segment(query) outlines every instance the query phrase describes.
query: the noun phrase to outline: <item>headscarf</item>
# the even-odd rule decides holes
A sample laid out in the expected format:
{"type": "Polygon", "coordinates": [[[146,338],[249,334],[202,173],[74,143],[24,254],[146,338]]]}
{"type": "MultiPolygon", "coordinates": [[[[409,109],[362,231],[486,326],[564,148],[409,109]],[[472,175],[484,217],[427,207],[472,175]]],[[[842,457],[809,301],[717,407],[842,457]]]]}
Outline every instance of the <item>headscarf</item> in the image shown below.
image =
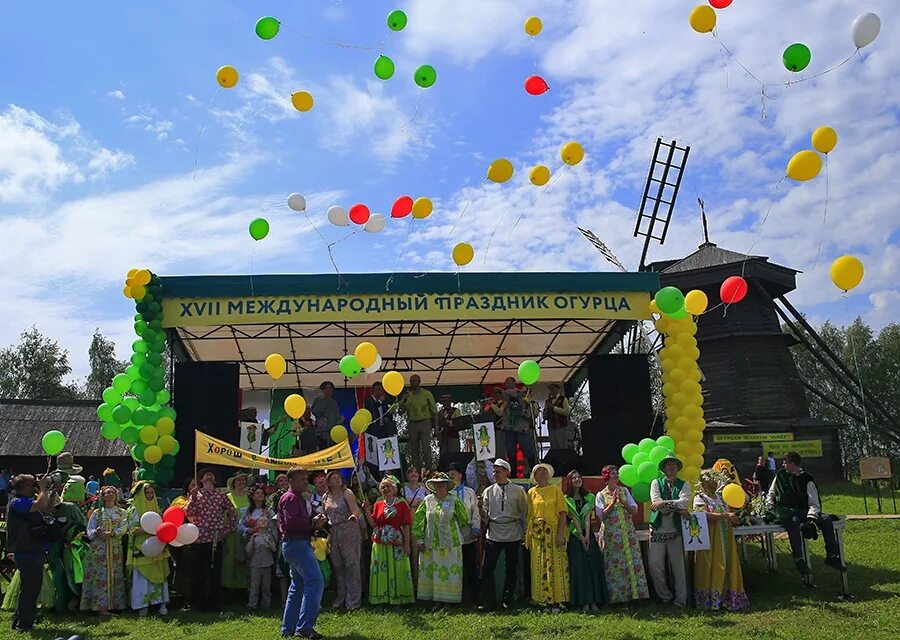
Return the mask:
{"type": "MultiPolygon", "coordinates": [[[[158,555],[151,558],[144,556],[141,550],[143,543],[152,536],[142,530],[139,532],[131,535],[126,566],[137,570],[150,582],[157,585],[164,583],[169,573],[168,557],[169,558],[168,546],[158,555]]],[[[147,485],[153,487],[152,483],[143,480],[135,483],[132,488],[132,503],[130,519],[136,516],[139,527],[140,518],[143,514],[149,511],[162,514],[155,491],[153,500],[147,500],[144,490],[147,485]]]]}
{"type": "Polygon", "coordinates": [[[142,480],[134,484],[131,490],[132,498],[132,504],[139,518],[148,511],[152,511],[161,514],[162,512],[158,503],[158,497],[155,492],[155,488],[150,482],[142,480]],[[148,501],[145,495],[144,490],[147,485],[154,489],[154,498],[148,501]]]}

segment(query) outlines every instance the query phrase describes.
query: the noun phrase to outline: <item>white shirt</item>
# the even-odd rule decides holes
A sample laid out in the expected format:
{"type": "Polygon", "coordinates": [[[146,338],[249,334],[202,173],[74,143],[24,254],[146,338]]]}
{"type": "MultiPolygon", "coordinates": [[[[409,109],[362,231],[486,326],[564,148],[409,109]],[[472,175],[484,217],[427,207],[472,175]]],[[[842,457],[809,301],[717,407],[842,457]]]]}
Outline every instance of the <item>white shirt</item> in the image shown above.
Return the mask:
{"type": "MultiPolygon", "coordinates": [[[[671,511],[661,510],[662,516],[660,521],[660,525],[655,529],[659,532],[665,532],[676,531],[680,524],[676,519],[677,511],[688,511],[691,504],[691,491],[690,484],[685,482],[681,489],[677,499],[664,501],[662,497],[662,492],[659,486],[659,482],[655,479],[650,485],[650,496],[651,502],[663,501],[668,502],[672,509],[671,511]]],[[[672,490],[674,493],[674,484],[672,490]]]]}
{"type": "Polygon", "coordinates": [[[469,524],[461,528],[462,544],[468,544],[473,542],[477,539],[480,532],[480,513],[477,504],[477,498],[474,490],[463,485],[455,486],[451,491],[464,503],[467,510],[469,518],[469,524]]]}
{"type": "MultiPolygon", "coordinates": [[[[595,513],[598,519],[602,522],[605,507],[607,506],[602,492],[597,492],[595,495],[595,513]]],[[[627,505],[632,509],[637,509],[638,505],[626,487],[620,485],[620,488],[624,493],[627,505]]]]}

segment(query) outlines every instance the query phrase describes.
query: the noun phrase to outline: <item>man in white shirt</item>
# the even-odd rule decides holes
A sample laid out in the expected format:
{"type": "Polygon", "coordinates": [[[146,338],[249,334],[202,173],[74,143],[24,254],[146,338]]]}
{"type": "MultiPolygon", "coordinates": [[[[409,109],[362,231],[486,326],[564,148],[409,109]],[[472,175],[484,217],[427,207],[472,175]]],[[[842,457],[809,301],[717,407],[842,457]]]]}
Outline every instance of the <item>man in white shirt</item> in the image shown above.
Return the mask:
{"type": "Polygon", "coordinates": [[[677,607],[684,608],[687,603],[687,588],[685,566],[685,556],[683,548],[681,519],[688,511],[691,504],[691,492],[690,485],[676,476],[683,466],[679,459],[670,455],[659,462],[659,469],[665,474],[664,478],[657,479],[650,484],[650,494],[651,504],[649,557],[648,561],[650,574],[656,594],[664,603],[674,603],[677,607]],[[667,565],[671,572],[674,584],[674,597],[667,581],[667,565]]]}
{"type": "Polygon", "coordinates": [[[449,492],[456,495],[465,505],[469,518],[469,523],[460,530],[463,560],[463,600],[470,601],[474,598],[477,581],[477,548],[476,543],[480,534],[481,521],[475,491],[464,484],[465,466],[455,462],[450,464],[448,474],[455,487],[449,492]]]}
{"type": "Polygon", "coordinates": [[[834,531],[832,519],[827,515],[822,513],[820,497],[815,482],[810,474],[801,468],[802,457],[796,452],[786,452],[783,459],[783,468],[777,472],[767,495],[767,505],[775,514],[775,521],[787,530],[793,558],[797,569],[802,575],[807,575],[811,572],[803,557],[802,537],[816,538],[816,526],[822,531],[826,549],[826,557],[825,564],[841,571],[847,570],[841,562],[839,548],[834,531]]]}
{"type": "Polygon", "coordinates": [[[510,466],[505,459],[499,458],[492,464],[496,483],[486,488],[481,496],[481,504],[486,535],[482,573],[482,611],[493,611],[497,605],[497,596],[494,581],[494,574],[500,553],[505,553],[505,579],[502,602],[503,608],[508,608],[513,598],[516,585],[519,554],[524,540],[527,512],[527,498],[524,488],[509,482],[510,466]]]}

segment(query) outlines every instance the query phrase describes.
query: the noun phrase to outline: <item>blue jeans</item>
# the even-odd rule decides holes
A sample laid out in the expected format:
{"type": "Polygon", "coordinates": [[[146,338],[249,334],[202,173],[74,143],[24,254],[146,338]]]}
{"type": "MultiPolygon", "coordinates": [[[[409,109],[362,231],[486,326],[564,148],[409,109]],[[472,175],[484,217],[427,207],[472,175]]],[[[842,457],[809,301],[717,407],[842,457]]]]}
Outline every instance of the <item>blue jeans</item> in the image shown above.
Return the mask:
{"type": "Polygon", "coordinates": [[[297,632],[307,632],[312,630],[319,614],[324,587],[324,582],[319,565],[309,540],[299,539],[291,539],[282,541],[282,551],[284,559],[289,566],[291,583],[288,592],[281,629],[283,636],[290,636],[297,632]]]}
{"type": "Polygon", "coordinates": [[[514,431],[506,430],[506,448],[507,458],[512,468],[512,473],[510,477],[516,477],[516,444],[518,443],[521,448],[525,462],[526,470],[534,466],[535,462],[535,455],[534,436],[532,431],[514,431]]]}

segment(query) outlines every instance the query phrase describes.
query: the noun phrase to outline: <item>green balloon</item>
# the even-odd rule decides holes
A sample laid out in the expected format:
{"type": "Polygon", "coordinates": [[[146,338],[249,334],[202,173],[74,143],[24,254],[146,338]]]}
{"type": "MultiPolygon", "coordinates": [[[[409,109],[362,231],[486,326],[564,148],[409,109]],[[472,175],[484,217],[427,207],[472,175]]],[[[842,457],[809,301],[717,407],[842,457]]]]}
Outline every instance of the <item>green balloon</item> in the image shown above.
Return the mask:
{"type": "Polygon", "coordinates": [[[639,482],[632,487],[631,490],[632,495],[636,502],[641,503],[650,501],[650,487],[649,483],[639,482]]]}
{"type": "Polygon", "coordinates": [[[638,476],[640,481],[648,483],[653,481],[657,476],[659,471],[657,465],[650,461],[648,461],[641,464],[638,468],[638,476]]]}
{"type": "Polygon", "coordinates": [[[138,409],[140,405],[138,399],[134,397],[129,396],[129,397],[124,398],[121,404],[127,408],[132,413],[138,409]]]}
{"type": "Polygon", "coordinates": [[[133,352],[137,353],[144,354],[148,351],[148,344],[144,340],[140,339],[133,342],[132,347],[133,352]]]}
{"type": "Polygon", "coordinates": [[[263,239],[268,235],[270,227],[268,221],[263,218],[256,218],[249,224],[249,231],[250,235],[254,240],[259,241],[263,239]]]}
{"type": "Polygon", "coordinates": [[[132,422],[136,425],[141,426],[145,425],[150,424],[151,416],[150,412],[144,407],[141,407],[135,411],[132,416],[132,422]]]}
{"type": "Polygon", "coordinates": [[[387,24],[392,31],[401,31],[407,26],[408,20],[407,15],[401,10],[393,10],[387,17],[387,24]]]}
{"type": "Polygon", "coordinates": [[[622,484],[631,487],[638,483],[639,479],[637,470],[632,464],[627,464],[619,467],[619,478],[622,484]]]}
{"type": "Polygon", "coordinates": [[[657,465],[666,457],[670,454],[670,450],[668,448],[658,445],[651,450],[649,457],[650,461],[657,465]]]}
{"type": "Polygon", "coordinates": [[[669,451],[673,451],[675,448],[675,444],[674,439],[667,435],[664,435],[657,438],[656,443],[658,446],[666,448],[669,451]]]}
{"type": "Polygon", "coordinates": [[[149,388],[139,395],[139,403],[144,407],[148,407],[153,405],[156,401],[156,393],[149,388]]]}
{"type": "Polygon", "coordinates": [[[280,25],[279,21],[275,18],[270,16],[259,18],[255,26],[256,35],[261,39],[266,40],[271,40],[279,33],[280,25]]]}
{"type": "Polygon", "coordinates": [[[113,409],[112,414],[112,420],[121,425],[128,423],[131,418],[131,412],[126,406],[122,405],[118,405],[113,409]]]}
{"type": "Polygon", "coordinates": [[[340,361],[339,366],[340,371],[345,377],[350,378],[354,377],[360,373],[362,369],[354,355],[348,354],[343,357],[340,361]]]}
{"type": "Polygon", "coordinates": [[[105,403],[112,405],[118,404],[121,401],[122,397],[121,393],[116,390],[112,387],[108,387],[102,392],[102,397],[105,403]]]}
{"type": "Polygon", "coordinates": [[[672,314],[684,308],[684,295],[677,287],[668,286],[659,290],[656,294],[654,299],[660,311],[666,314],[672,314]]]}
{"type": "Polygon", "coordinates": [[[632,456],[631,464],[636,468],[638,468],[645,462],[649,461],[649,454],[643,451],[639,451],[632,456]]]}
{"type": "Polygon", "coordinates": [[[107,440],[114,440],[120,436],[122,432],[122,426],[114,422],[104,422],[101,427],[100,432],[102,437],[107,440]]]}
{"type": "Polygon", "coordinates": [[[136,444],[139,440],[139,432],[137,428],[131,427],[123,428],[120,436],[123,442],[127,444],[136,444]]]}
{"type": "Polygon", "coordinates": [[[790,71],[795,73],[802,71],[810,64],[811,58],[811,53],[809,48],[805,45],[801,43],[794,43],[785,49],[783,56],[783,62],[785,67],[790,71]]]}
{"type": "Polygon", "coordinates": [[[164,389],[157,393],[157,399],[159,403],[164,404],[168,403],[171,398],[169,391],[164,389]]]}
{"type": "Polygon", "coordinates": [[[165,469],[169,469],[175,467],[175,459],[173,455],[165,454],[162,458],[158,464],[161,468],[165,469]]]}
{"type": "Polygon", "coordinates": [[[148,326],[154,330],[155,331],[159,331],[162,327],[162,323],[160,319],[156,318],[148,323],[148,326]]]}
{"type": "Polygon", "coordinates": [[[148,291],[147,290],[144,296],[141,300],[148,303],[153,302],[155,299],[153,295],[148,291]]]}
{"type": "Polygon", "coordinates": [[[634,455],[638,453],[639,449],[638,445],[633,443],[629,443],[624,446],[621,453],[623,458],[625,462],[630,464],[634,455]]]}
{"type": "Polygon", "coordinates": [[[41,443],[44,451],[48,456],[54,456],[62,452],[65,446],[66,439],[63,433],[57,430],[50,430],[43,435],[41,443]]]}
{"type": "Polygon", "coordinates": [[[649,438],[643,438],[638,444],[640,451],[649,454],[656,445],[656,443],[653,439],[649,438]]]}
{"type": "Polygon", "coordinates": [[[165,384],[164,377],[161,375],[153,378],[149,383],[149,389],[155,393],[160,391],[164,388],[165,384]]]}
{"type": "Polygon", "coordinates": [[[166,349],[166,343],[165,338],[157,341],[152,344],[150,349],[153,353],[162,354],[166,349]]]}
{"type": "Polygon", "coordinates": [[[177,416],[175,409],[171,407],[162,407],[159,411],[159,417],[168,417],[175,421],[177,416]]]}
{"type": "Polygon", "coordinates": [[[134,460],[138,462],[142,462],[144,458],[144,454],[146,450],[147,445],[142,442],[138,442],[131,448],[131,455],[134,460]]]}
{"type": "Polygon", "coordinates": [[[147,382],[142,379],[137,379],[132,382],[131,388],[131,392],[138,396],[147,390],[147,382]]]}
{"type": "Polygon", "coordinates": [[[150,344],[156,341],[158,337],[156,332],[148,327],[141,336],[144,341],[148,344],[150,344]]]}
{"type": "Polygon", "coordinates": [[[139,367],[147,363],[146,354],[141,352],[142,353],[133,353],[130,359],[131,363],[136,366],[139,367]]]}
{"type": "Polygon", "coordinates": [[[151,313],[156,314],[158,314],[161,310],[161,305],[157,302],[153,302],[148,305],[148,309],[151,313]]]}
{"type": "Polygon", "coordinates": [[[684,307],[674,312],[666,315],[670,318],[677,320],[687,317],[688,313],[684,307]]]}
{"type": "Polygon", "coordinates": [[[127,375],[123,374],[117,374],[113,379],[112,384],[113,388],[121,394],[123,394],[129,390],[131,385],[131,380],[127,375]]]}
{"type": "Polygon", "coordinates": [[[386,80],[390,79],[395,74],[395,65],[391,58],[381,55],[375,60],[374,69],[375,74],[379,79],[386,80]]]}
{"type": "Polygon", "coordinates": [[[132,381],[140,378],[139,367],[134,365],[132,365],[128,367],[127,366],[125,374],[132,381]]]}
{"type": "Polygon", "coordinates": [[[146,329],[148,325],[142,319],[134,323],[134,329],[135,333],[139,338],[143,333],[146,329]]]}
{"type": "Polygon", "coordinates": [[[430,65],[422,65],[415,71],[415,81],[417,85],[423,88],[428,88],[434,85],[437,77],[436,70],[430,65]]]}
{"type": "Polygon", "coordinates": [[[180,444],[176,439],[175,445],[171,453],[173,457],[179,453],[180,449],[180,444]]]}
{"type": "Polygon", "coordinates": [[[520,380],[524,385],[529,386],[536,383],[540,377],[540,366],[533,360],[526,360],[521,362],[518,368],[518,375],[520,380]]]}
{"type": "Polygon", "coordinates": [[[153,366],[158,367],[162,364],[162,355],[156,352],[147,354],[147,362],[153,366]]]}
{"type": "Polygon", "coordinates": [[[158,368],[153,366],[148,363],[144,363],[146,364],[141,365],[139,369],[140,377],[145,380],[149,380],[155,376],[157,372],[158,368]]]}
{"type": "Polygon", "coordinates": [[[97,416],[101,421],[105,422],[113,420],[112,415],[114,404],[104,403],[99,405],[96,411],[97,416]]]}

